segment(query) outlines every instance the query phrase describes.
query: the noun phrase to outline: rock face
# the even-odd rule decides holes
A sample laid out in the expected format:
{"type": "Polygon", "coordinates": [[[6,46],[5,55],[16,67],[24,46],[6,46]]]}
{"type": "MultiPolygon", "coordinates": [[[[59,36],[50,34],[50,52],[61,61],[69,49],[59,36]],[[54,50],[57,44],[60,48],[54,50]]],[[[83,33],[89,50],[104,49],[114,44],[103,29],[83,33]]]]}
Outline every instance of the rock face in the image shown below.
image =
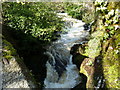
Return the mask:
{"type": "Polygon", "coordinates": [[[72,61],[75,65],[76,63],[76,65],[78,68],[79,69],[81,68],[79,68],[84,59],[89,57],[82,55],[84,52],[84,45],[80,44],[76,44],[71,48],[70,53],[71,54],[73,55],[72,61]]]}
{"type": "MultiPolygon", "coordinates": [[[[16,59],[14,57],[13,60],[9,60],[11,61],[7,64],[3,64],[3,88],[35,88],[35,86],[32,81],[28,81],[26,80],[26,76],[24,75],[22,70],[18,63],[14,60],[16,59]]],[[[27,72],[27,70],[24,70],[24,72],[27,72]]]]}
{"type": "Polygon", "coordinates": [[[93,81],[94,71],[93,62],[94,64],[94,59],[92,59],[90,60],[89,58],[85,58],[87,59],[84,59],[83,63],[82,61],[80,72],[87,76],[88,80],[87,81],[86,87],[89,88],[93,88],[94,87],[93,84],[94,86],[93,81]]]}
{"type": "Polygon", "coordinates": [[[16,53],[15,49],[13,48],[11,44],[4,39],[3,40],[3,47],[2,51],[3,53],[3,57],[2,61],[3,65],[1,66],[3,66],[2,70],[3,74],[2,77],[3,81],[2,79],[3,84],[2,84],[4,89],[9,88],[36,88],[37,86],[36,87],[35,82],[31,74],[26,67],[23,62],[16,53]]]}
{"type": "MultiPolygon", "coordinates": [[[[97,16],[96,15],[97,19],[95,20],[95,24],[93,27],[91,31],[91,38],[85,46],[84,50],[82,50],[83,53],[80,52],[81,51],[81,47],[79,46],[80,49],[79,53],[87,57],[82,60],[82,64],[81,61],[79,66],[80,68],[80,73],[83,73],[86,77],[87,75],[87,80],[86,87],[89,88],[99,88],[97,89],[104,88],[120,88],[120,71],[119,73],[120,67],[120,6],[119,8],[120,2],[98,2],[99,0],[94,2],[96,12],[97,16]]],[[[79,61],[82,57],[80,55],[79,60],[78,57],[76,57],[74,58],[74,62],[75,62],[79,61]]]]}

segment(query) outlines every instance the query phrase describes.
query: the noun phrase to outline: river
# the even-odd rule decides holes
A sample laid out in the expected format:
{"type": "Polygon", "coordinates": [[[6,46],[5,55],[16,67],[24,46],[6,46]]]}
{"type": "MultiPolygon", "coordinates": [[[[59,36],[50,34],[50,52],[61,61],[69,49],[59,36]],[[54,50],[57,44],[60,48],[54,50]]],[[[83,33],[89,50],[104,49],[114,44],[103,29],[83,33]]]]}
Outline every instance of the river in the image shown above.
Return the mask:
{"type": "Polygon", "coordinates": [[[69,16],[65,13],[58,13],[58,16],[63,18],[63,19],[66,23],[66,28],[63,29],[67,32],[66,33],[62,33],[60,39],[52,43],[52,45],[50,45],[46,53],[45,54],[49,56],[49,58],[46,64],[47,69],[47,73],[46,77],[44,81],[44,84],[45,88],[73,88],[77,85],[78,85],[81,80],[81,77],[79,75],[79,71],[77,67],[72,61],[72,55],[70,54],[70,50],[73,45],[75,44],[79,44],[83,42],[83,39],[89,36],[89,32],[84,30],[83,24],[84,25],[85,23],[80,20],[74,19],[69,16]]]}

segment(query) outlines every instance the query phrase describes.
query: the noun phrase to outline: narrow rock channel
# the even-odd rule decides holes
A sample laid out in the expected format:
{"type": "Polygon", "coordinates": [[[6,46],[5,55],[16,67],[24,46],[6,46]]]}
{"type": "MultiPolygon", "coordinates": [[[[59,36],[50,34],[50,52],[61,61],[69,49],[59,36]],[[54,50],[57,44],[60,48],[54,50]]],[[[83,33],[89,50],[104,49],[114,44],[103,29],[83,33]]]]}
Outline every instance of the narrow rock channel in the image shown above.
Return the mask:
{"type": "Polygon", "coordinates": [[[45,54],[48,55],[49,58],[46,64],[47,70],[47,75],[45,79],[44,84],[45,88],[72,88],[79,84],[80,81],[82,80],[79,74],[79,70],[78,70],[76,65],[72,63],[72,55],[70,54],[70,50],[73,45],[75,44],[79,44],[83,42],[85,38],[87,38],[89,36],[89,32],[84,30],[83,24],[84,25],[86,24],[80,20],[74,19],[69,16],[65,13],[59,13],[58,15],[63,18],[63,19],[66,23],[66,27],[65,29],[66,33],[61,34],[61,38],[58,40],[52,43],[52,45],[50,46],[45,54]]]}

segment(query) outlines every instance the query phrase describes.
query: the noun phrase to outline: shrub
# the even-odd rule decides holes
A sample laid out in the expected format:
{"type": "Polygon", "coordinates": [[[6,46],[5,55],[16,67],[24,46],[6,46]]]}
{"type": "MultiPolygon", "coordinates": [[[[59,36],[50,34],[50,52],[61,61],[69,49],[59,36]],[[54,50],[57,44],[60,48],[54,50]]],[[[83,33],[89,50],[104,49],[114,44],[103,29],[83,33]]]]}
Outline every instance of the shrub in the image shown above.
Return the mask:
{"type": "Polygon", "coordinates": [[[73,18],[80,19],[81,21],[82,17],[82,10],[81,12],[82,5],[78,5],[73,3],[66,2],[68,3],[65,3],[65,10],[68,14],[69,15],[73,17],[73,18]]]}
{"type": "Polygon", "coordinates": [[[3,14],[2,12],[4,22],[5,24],[17,30],[20,30],[25,33],[28,34],[32,35],[34,37],[40,39],[38,40],[48,41],[52,41],[55,37],[56,39],[55,32],[63,31],[62,30],[63,24],[63,20],[62,22],[61,18],[58,18],[55,12],[48,6],[46,2],[23,2],[25,3],[7,2],[6,4],[6,2],[2,4],[3,8],[3,14]]]}
{"type": "Polygon", "coordinates": [[[85,23],[89,23],[93,21],[94,21],[95,17],[94,19],[95,15],[94,16],[95,12],[93,10],[92,12],[90,8],[89,10],[90,5],[89,7],[85,7],[82,2],[78,2],[79,4],[72,3],[68,2],[66,2],[65,5],[65,12],[69,13],[67,14],[73,17],[74,18],[84,21],[85,23]]]}

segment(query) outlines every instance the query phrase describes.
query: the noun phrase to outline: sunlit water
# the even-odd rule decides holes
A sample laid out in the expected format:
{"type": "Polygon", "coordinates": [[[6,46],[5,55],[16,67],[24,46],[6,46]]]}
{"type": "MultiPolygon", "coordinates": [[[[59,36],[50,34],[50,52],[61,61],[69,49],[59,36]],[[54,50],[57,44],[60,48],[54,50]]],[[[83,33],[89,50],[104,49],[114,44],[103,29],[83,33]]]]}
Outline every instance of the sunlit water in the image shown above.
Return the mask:
{"type": "Polygon", "coordinates": [[[47,73],[46,77],[44,81],[44,84],[45,88],[72,88],[79,84],[80,80],[81,80],[79,75],[79,71],[76,66],[76,65],[72,63],[72,55],[70,53],[70,49],[73,45],[77,43],[81,43],[83,40],[83,38],[85,38],[90,34],[86,31],[84,31],[84,27],[83,26],[85,23],[80,20],[74,19],[69,16],[65,13],[61,13],[57,15],[64,18],[62,19],[66,21],[66,26],[65,30],[68,32],[64,34],[61,34],[61,38],[58,40],[54,42],[53,43],[50,47],[49,45],[48,51],[44,54],[46,54],[50,57],[49,58],[46,64],[47,69],[47,73]]]}

